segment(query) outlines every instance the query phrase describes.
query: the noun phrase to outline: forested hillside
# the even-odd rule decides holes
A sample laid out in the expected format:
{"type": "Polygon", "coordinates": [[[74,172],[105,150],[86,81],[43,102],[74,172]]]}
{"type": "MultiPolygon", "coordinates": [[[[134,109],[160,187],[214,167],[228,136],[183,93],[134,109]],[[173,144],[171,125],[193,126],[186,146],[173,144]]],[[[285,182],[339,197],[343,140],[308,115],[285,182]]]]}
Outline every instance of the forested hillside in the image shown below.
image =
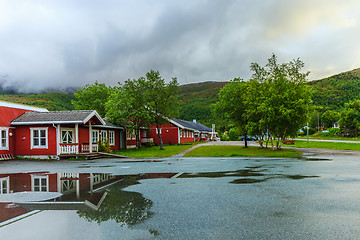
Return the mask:
{"type": "Polygon", "coordinates": [[[43,93],[39,94],[8,94],[0,95],[0,100],[5,101],[24,104],[34,106],[46,108],[50,111],[67,110],[72,110],[73,108],[71,102],[74,98],[74,94],[58,93],[43,93]]]}
{"type": "Polygon", "coordinates": [[[180,114],[179,118],[191,121],[195,119],[199,122],[210,127],[213,122],[214,124],[214,119],[211,113],[210,105],[216,102],[218,98],[217,95],[220,90],[227,82],[201,82],[203,83],[198,83],[183,85],[180,86],[179,94],[179,98],[181,101],[181,107],[180,114]]]}
{"type": "Polygon", "coordinates": [[[309,82],[309,85],[312,86],[313,92],[313,97],[312,97],[314,105],[319,106],[318,111],[324,112],[327,110],[339,110],[343,108],[345,103],[347,103],[352,100],[356,99],[360,97],[360,68],[354,70],[342,73],[323,79],[315,81],[309,82]]]}
{"type": "MultiPolygon", "coordinates": [[[[313,91],[312,101],[317,107],[318,111],[323,112],[327,110],[333,110],[340,111],[344,106],[344,104],[352,100],[360,98],[360,68],[354,70],[342,73],[324,79],[308,82],[313,91]]],[[[215,122],[215,120],[211,113],[211,105],[217,101],[217,95],[220,90],[228,82],[203,82],[183,85],[180,86],[178,94],[181,101],[181,108],[179,118],[191,121],[194,119],[208,126],[215,122]]],[[[0,100],[31,105],[46,108],[51,111],[58,110],[73,110],[71,102],[74,98],[74,94],[58,93],[24,94],[7,93],[3,92],[0,96],[0,100]]]]}

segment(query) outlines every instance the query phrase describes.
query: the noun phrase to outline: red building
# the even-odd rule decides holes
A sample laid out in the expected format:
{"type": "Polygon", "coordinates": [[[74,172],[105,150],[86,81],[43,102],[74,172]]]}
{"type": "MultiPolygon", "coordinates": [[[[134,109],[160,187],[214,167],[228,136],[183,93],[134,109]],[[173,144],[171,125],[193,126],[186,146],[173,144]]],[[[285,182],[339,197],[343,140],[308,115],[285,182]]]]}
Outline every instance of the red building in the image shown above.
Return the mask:
{"type": "MultiPolygon", "coordinates": [[[[164,144],[178,144],[199,141],[203,141],[214,140],[217,136],[214,130],[203,125],[195,120],[191,122],[191,121],[182,120],[174,118],[175,119],[168,119],[167,118],[168,122],[160,126],[160,133],[164,144]]],[[[152,125],[149,131],[149,135],[153,140],[155,144],[159,144],[159,140],[157,132],[156,126],[152,125]]]]}
{"type": "Polygon", "coordinates": [[[125,148],[126,144],[126,139],[124,127],[116,126],[102,119],[96,111],[56,111],[50,112],[45,109],[22,105],[4,102],[0,102],[0,135],[1,139],[0,144],[0,159],[9,159],[18,155],[26,157],[49,158],[57,158],[71,154],[88,153],[97,152],[99,139],[103,142],[109,141],[111,150],[115,150],[125,148]]]}

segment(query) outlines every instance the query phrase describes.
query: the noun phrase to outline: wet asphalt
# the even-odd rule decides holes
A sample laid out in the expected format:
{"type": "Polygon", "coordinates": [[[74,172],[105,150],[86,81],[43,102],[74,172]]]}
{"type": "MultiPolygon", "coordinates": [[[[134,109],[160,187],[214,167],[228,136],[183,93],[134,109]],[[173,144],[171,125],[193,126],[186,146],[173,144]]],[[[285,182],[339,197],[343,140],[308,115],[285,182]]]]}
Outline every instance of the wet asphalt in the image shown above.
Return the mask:
{"type": "Polygon", "coordinates": [[[123,189],[119,196],[133,195],[137,198],[129,202],[130,206],[138,201],[147,203],[146,207],[136,208],[136,213],[130,214],[132,222],[109,219],[98,223],[81,217],[77,211],[43,211],[32,216],[0,228],[0,235],[6,239],[50,239],[84,239],[360,239],[360,157],[348,152],[324,151],[309,152],[306,157],[285,159],[279,158],[192,158],[176,157],[165,159],[128,160],[114,159],[106,159],[86,161],[54,161],[50,162],[26,161],[14,161],[0,162],[0,173],[41,171],[83,173],[109,173],[119,175],[154,173],[177,173],[176,178],[139,179],[139,184],[129,186],[123,189]]]}

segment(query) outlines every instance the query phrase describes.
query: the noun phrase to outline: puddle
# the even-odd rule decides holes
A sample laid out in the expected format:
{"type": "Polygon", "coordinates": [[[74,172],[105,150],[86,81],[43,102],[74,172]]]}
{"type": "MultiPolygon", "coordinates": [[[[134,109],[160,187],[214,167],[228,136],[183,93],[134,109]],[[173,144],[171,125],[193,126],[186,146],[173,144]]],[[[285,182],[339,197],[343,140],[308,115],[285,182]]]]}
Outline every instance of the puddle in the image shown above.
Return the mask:
{"type": "Polygon", "coordinates": [[[151,162],[149,163],[158,162],[164,162],[164,160],[135,160],[133,161],[117,161],[114,163],[140,163],[151,162]]]}
{"type": "Polygon", "coordinates": [[[268,178],[261,179],[247,178],[239,178],[241,179],[237,179],[230,182],[228,183],[237,184],[250,184],[254,183],[263,182],[268,180],[268,178]]]}
{"type": "MultiPolygon", "coordinates": [[[[31,217],[31,212],[35,211],[60,210],[75,210],[79,217],[85,219],[89,222],[95,222],[99,224],[100,222],[112,220],[123,226],[131,226],[142,222],[153,215],[149,210],[152,205],[152,201],[143,197],[141,193],[124,191],[123,188],[132,185],[140,184],[139,180],[145,179],[166,178],[171,178],[178,173],[148,173],[129,175],[115,175],[107,173],[55,173],[44,171],[42,172],[34,172],[18,173],[0,174],[2,191],[0,195],[0,227],[7,225],[18,220],[13,219],[21,219],[27,214],[31,217]]],[[[107,165],[99,167],[112,167],[107,165]]]]}
{"type": "Polygon", "coordinates": [[[208,178],[229,177],[240,176],[244,177],[247,176],[264,176],[264,174],[259,171],[254,171],[250,169],[241,169],[243,170],[231,171],[212,172],[208,172],[190,173],[184,173],[178,178],[197,178],[201,177],[208,178]]]}
{"type": "Polygon", "coordinates": [[[314,158],[302,156],[298,156],[300,157],[296,157],[300,160],[305,161],[332,161],[332,159],[324,158],[314,158]]]}

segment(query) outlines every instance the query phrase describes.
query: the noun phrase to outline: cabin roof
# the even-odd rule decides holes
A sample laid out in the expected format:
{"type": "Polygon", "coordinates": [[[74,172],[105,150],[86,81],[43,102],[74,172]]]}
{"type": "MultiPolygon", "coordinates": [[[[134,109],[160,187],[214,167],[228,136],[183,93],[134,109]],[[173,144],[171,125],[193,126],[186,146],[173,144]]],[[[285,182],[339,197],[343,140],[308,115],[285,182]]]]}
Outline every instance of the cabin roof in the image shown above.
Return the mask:
{"type": "Polygon", "coordinates": [[[195,130],[202,132],[212,132],[212,129],[207,127],[200,123],[196,123],[192,121],[183,120],[175,118],[174,118],[171,120],[181,126],[179,127],[195,130]]]}
{"type": "Polygon", "coordinates": [[[62,111],[40,112],[27,112],[16,118],[11,122],[11,125],[46,124],[69,124],[78,123],[83,124],[87,123],[90,119],[94,120],[96,124],[106,125],[105,122],[95,110],[77,110],[73,111],[62,111]]]}

